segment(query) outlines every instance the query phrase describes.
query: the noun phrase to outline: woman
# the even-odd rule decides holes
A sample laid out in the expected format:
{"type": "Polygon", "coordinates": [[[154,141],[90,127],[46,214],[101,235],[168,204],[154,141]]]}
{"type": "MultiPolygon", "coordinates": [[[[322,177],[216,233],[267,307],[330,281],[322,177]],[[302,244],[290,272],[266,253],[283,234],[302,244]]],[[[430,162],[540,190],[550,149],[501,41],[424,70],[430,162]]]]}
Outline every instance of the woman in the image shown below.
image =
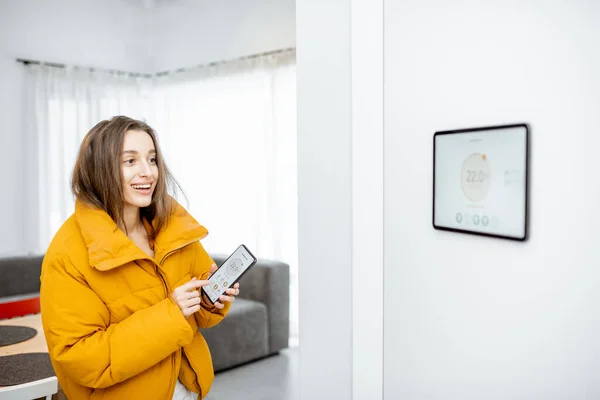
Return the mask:
{"type": "Polygon", "coordinates": [[[83,139],[72,176],[72,190],[76,198],[74,213],[57,232],[44,258],[41,277],[41,314],[50,357],[61,387],[70,400],[93,399],[201,399],[208,393],[214,376],[209,349],[198,328],[211,328],[223,319],[239,291],[237,283],[214,305],[199,293],[217,267],[199,242],[208,232],[167,193],[167,184],[175,184],[163,159],[153,130],[143,122],[120,116],[98,123],[83,139]]]}

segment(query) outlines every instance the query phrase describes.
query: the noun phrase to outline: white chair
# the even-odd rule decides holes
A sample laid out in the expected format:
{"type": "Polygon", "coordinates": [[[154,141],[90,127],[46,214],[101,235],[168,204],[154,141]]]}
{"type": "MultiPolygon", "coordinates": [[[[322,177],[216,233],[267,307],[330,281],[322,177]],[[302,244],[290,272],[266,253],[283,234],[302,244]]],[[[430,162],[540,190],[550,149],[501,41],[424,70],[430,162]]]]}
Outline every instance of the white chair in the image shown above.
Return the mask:
{"type": "Polygon", "coordinates": [[[58,393],[58,383],[57,378],[55,376],[18,385],[0,387],[0,400],[31,400],[43,397],[47,400],[51,400],[53,394],[58,393]]]}

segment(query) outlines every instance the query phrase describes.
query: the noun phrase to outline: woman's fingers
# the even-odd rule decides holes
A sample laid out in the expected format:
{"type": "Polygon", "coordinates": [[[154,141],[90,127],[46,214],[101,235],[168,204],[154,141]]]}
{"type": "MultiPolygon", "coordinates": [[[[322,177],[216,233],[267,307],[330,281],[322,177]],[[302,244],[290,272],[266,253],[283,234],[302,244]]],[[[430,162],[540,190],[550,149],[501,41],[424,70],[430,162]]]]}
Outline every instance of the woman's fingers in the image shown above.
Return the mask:
{"type": "Polygon", "coordinates": [[[192,315],[200,310],[200,305],[196,305],[187,309],[184,313],[184,315],[186,318],[192,315]]]}
{"type": "Polygon", "coordinates": [[[199,297],[199,292],[197,291],[181,291],[178,293],[176,293],[176,297],[178,302],[184,302],[191,299],[195,297],[199,297]]]}
{"type": "Polygon", "coordinates": [[[182,304],[184,307],[188,308],[192,307],[201,303],[201,301],[200,297],[192,297],[191,299],[183,301],[182,304]]]}
{"type": "MultiPolygon", "coordinates": [[[[177,304],[186,318],[200,310],[200,304],[202,300],[200,288],[211,283],[209,280],[199,280],[193,277],[190,281],[176,288],[171,296],[177,304]]],[[[224,309],[224,303],[229,302],[231,303],[235,301],[235,296],[240,294],[239,283],[235,283],[231,288],[226,289],[225,293],[219,297],[219,301],[214,302],[214,306],[218,309],[224,309]]],[[[210,270],[211,276],[217,268],[214,263],[210,270]]]]}
{"type": "Polygon", "coordinates": [[[221,295],[219,299],[222,302],[233,302],[235,299],[235,297],[231,296],[221,295]]]}
{"type": "Polygon", "coordinates": [[[210,280],[199,280],[195,278],[191,279],[191,280],[175,289],[175,291],[185,291],[183,292],[194,290],[206,285],[210,284],[210,280]]]}
{"type": "Polygon", "coordinates": [[[171,295],[172,298],[180,309],[183,314],[186,318],[200,310],[200,302],[201,304],[200,291],[198,289],[210,283],[208,280],[199,280],[193,277],[191,280],[175,289],[171,295]]]}
{"type": "Polygon", "coordinates": [[[233,287],[226,290],[226,294],[232,295],[235,296],[239,295],[240,291],[239,290],[239,283],[235,283],[233,287]]]}

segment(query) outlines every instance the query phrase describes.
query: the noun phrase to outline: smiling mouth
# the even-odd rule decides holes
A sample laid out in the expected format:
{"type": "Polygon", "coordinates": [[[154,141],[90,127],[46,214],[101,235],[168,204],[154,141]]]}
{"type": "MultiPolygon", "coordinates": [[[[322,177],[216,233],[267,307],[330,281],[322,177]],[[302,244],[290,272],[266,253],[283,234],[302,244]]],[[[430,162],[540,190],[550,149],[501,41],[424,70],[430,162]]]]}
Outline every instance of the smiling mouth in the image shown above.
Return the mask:
{"type": "Polygon", "coordinates": [[[139,190],[145,190],[150,189],[152,185],[150,184],[139,184],[135,185],[131,185],[132,188],[139,190]]]}

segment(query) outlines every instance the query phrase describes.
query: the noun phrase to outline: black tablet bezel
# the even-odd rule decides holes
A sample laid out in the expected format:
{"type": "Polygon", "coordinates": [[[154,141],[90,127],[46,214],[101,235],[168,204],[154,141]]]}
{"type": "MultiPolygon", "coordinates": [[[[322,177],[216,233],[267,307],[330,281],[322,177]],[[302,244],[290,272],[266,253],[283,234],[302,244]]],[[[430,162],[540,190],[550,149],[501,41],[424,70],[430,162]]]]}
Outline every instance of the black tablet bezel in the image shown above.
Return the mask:
{"type": "Polygon", "coordinates": [[[433,136],[433,185],[432,208],[432,224],[434,229],[438,230],[469,234],[473,235],[504,239],[516,241],[526,241],[529,235],[529,209],[530,171],[529,165],[530,137],[530,131],[529,126],[525,123],[517,123],[519,124],[501,125],[461,129],[435,132],[433,136]],[[525,194],[524,205],[525,209],[524,228],[524,233],[523,237],[516,237],[483,232],[474,231],[463,229],[452,228],[438,225],[435,222],[435,216],[436,172],[436,140],[437,136],[479,132],[503,130],[503,129],[524,128],[526,137],[525,152],[525,166],[526,170],[525,179],[525,194]]]}

